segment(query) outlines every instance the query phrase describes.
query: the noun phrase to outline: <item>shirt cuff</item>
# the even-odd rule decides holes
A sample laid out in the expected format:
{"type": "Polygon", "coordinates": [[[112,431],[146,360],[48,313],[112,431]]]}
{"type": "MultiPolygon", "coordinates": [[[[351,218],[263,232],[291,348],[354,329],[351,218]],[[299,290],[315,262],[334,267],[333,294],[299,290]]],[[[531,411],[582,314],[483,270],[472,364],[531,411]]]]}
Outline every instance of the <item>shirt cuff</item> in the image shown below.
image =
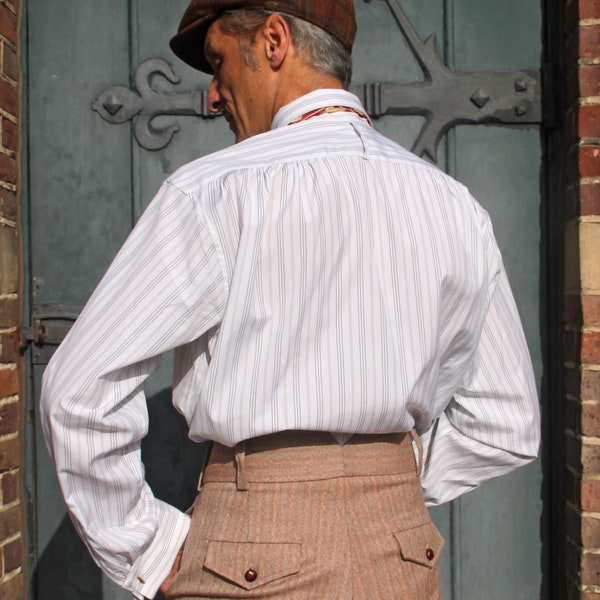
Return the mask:
{"type": "Polygon", "coordinates": [[[135,562],[123,587],[129,591],[139,600],[146,598],[152,599],[169,574],[178,553],[185,541],[190,525],[190,517],[162,501],[156,500],[159,513],[158,526],[155,536],[151,544],[135,562]]]}

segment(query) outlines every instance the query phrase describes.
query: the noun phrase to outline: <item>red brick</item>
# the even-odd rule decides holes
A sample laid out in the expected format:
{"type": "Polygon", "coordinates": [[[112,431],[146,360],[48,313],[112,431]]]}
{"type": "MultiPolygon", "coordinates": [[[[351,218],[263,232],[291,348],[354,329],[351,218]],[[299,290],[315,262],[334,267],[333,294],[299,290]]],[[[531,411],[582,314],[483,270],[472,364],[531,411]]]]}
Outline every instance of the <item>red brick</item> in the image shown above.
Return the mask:
{"type": "Polygon", "coordinates": [[[19,307],[17,298],[0,298],[0,328],[6,328],[18,326],[19,314],[19,307]]]}
{"type": "Polygon", "coordinates": [[[579,11],[580,19],[587,19],[600,18],[600,0],[579,0],[579,11]]]}
{"type": "Polygon", "coordinates": [[[9,573],[22,566],[22,559],[23,555],[22,548],[22,540],[19,538],[6,544],[3,549],[4,557],[4,567],[5,573],[9,573]]]}
{"type": "Polygon", "coordinates": [[[580,150],[579,165],[581,177],[588,178],[595,177],[600,175],[600,146],[582,146],[580,150]]]}
{"type": "Polygon", "coordinates": [[[581,399],[585,401],[596,401],[600,402],[600,371],[583,370],[581,378],[581,399]]]}
{"type": "Polygon", "coordinates": [[[18,402],[10,402],[0,406],[0,435],[6,435],[18,432],[20,413],[20,407],[18,402]]]}
{"type": "Polygon", "coordinates": [[[596,512],[600,512],[600,481],[592,480],[584,480],[581,484],[581,508],[586,511],[596,512]]]}
{"type": "Polygon", "coordinates": [[[600,185],[596,184],[587,184],[581,186],[580,192],[581,196],[581,216],[600,216],[600,185]]]}
{"type": "Polygon", "coordinates": [[[599,600],[600,598],[600,592],[596,593],[587,591],[589,592],[583,592],[579,598],[579,600],[599,600]]]}
{"type": "MultiPolygon", "coordinates": [[[[0,440],[0,471],[14,470],[20,466],[21,456],[20,441],[17,437],[16,438],[0,440]]],[[[2,530],[3,517],[0,516],[0,533],[2,530]]],[[[1,516],[4,513],[0,513],[1,516]]],[[[2,539],[1,534],[0,539],[2,539]]]]}
{"type": "Polygon", "coordinates": [[[581,522],[582,542],[584,547],[592,548],[600,548],[600,519],[584,515],[581,522]]]}
{"type": "Polygon", "coordinates": [[[4,154],[0,154],[0,181],[7,182],[7,183],[16,184],[17,180],[17,162],[14,157],[10,157],[4,154]]]}
{"type": "Polygon", "coordinates": [[[3,147],[14,152],[16,152],[18,148],[19,138],[19,129],[18,125],[7,119],[2,119],[2,143],[3,147]]]}
{"type": "Polygon", "coordinates": [[[5,75],[10,78],[16,82],[19,78],[19,66],[17,53],[9,46],[7,44],[3,44],[2,63],[2,70],[5,75]]]}
{"type": "Polygon", "coordinates": [[[582,65],[580,68],[580,92],[582,97],[600,96],[600,65],[582,65]]]}
{"type": "MultiPolygon", "coordinates": [[[[5,398],[17,394],[19,390],[19,379],[16,369],[6,368],[0,370],[0,398],[5,398]]],[[[11,433],[14,431],[3,431],[2,419],[3,419],[3,407],[0,407],[0,435],[4,435],[7,433],[11,433]]],[[[8,418],[7,414],[6,418],[8,418]]]]}
{"type": "Polygon", "coordinates": [[[579,113],[579,135],[583,138],[600,138],[600,105],[590,105],[588,106],[581,106],[579,113]]]}
{"type": "Polygon", "coordinates": [[[18,91],[16,86],[3,79],[0,79],[0,106],[3,110],[16,118],[19,113],[19,104],[18,91]]]}
{"type": "Polygon", "coordinates": [[[0,223],[0,255],[1,259],[0,276],[0,298],[5,298],[19,291],[19,240],[17,227],[6,223],[0,223]]]}
{"type": "Polygon", "coordinates": [[[11,333],[0,333],[0,363],[15,363],[19,358],[19,337],[17,332],[13,332],[11,333]]]}
{"type": "Polygon", "coordinates": [[[581,583],[584,585],[600,585],[600,555],[584,553],[581,560],[581,583]]]}
{"type": "Polygon", "coordinates": [[[600,474],[600,446],[583,443],[581,451],[581,461],[584,475],[594,476],[600,474]]]}
{"type": "Polygon", "coordinates": [[[11,221],[18,221],[19,211],[17,196],[15,192],[3,188],[0,191],[0,216],[1,216],[11,221]]]}
{"type": "MultiPolygon", "coordinates": [[[[596,403],[584,403],[581,408],[581,431],[583,435],[596,437],[600,435],[600,404],[596,403]]],[[[598,544],[599,548],[600,544],[598,544]]]]}
{"type": "Polygon", "coordinates": [[[19,478],[17,473],[5,473],[2,477],[1,481],[2,499],[2,503],[6,505],[16,501],[18,499],[19,487],[19,478]]]}
{"type": "Polygon", "coordinates": [[[0,34],[9,39],[12,43],[16,45],[18,37],[17,35],[18,19],[16,14],[3,4],[0,4],[0,34]]]}
{"type": "Polygon", "coordinates": [[[21,531],[21,508],[18,504],[13,507],[0,511],[0,542],[16,535],[21,531]]]}
{"type": "Polygon", "coordinates": [[[600,326],[600,295],[586,295],[581,298],[582,305],[583,319],[584,324],[589,327],[595,327],[600,326]]]}
{"type": "Polygon", "coordinates": [[[24,593],[24,583],[23,581],[24,577],[18,575],[10,578],[5,581],[0,581],[0,598],[8,600],[17,600],[27,597],[24,593]]]}
{"type": "Polygon", "coordinates": [[[600,56],[600,27],[596,26],[587,26],[585,27],[581,27],[579,33],[579,57],[584,60],[592,60],[600,56]]]}
{"type": "Polygon", "coordinates": [[[600,332],[583,332],[581,339],[581,364],[600,364],[600,332]]]}

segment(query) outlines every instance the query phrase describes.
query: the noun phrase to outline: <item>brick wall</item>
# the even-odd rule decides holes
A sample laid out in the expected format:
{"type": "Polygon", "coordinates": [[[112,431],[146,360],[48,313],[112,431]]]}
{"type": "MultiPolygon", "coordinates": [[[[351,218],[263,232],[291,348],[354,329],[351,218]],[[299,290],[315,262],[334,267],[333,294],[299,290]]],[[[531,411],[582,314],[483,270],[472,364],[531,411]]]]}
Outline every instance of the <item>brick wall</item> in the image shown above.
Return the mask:
{"type": "Polygon", "coordinates": [[[25,583],[25,512],[22,497],[23,434],[22,413],[22,371],[18,348],[18,327],[21,317],[20,276],[20,262],[21,250],[18,201],[20,88],[19,79],[18,35],[20,11],[19,0],[0,0],[0,599],[16,600],[24,597],[25,583]]]}
{"type": "Polygon", "coordinates": [[[563,138],[564,201],[565,231],[563,338],[566,444],[566,541],[565,552],[569,598],[600,599],[600,0],[563,0],[563,70],[566,93],[563,138]]]}

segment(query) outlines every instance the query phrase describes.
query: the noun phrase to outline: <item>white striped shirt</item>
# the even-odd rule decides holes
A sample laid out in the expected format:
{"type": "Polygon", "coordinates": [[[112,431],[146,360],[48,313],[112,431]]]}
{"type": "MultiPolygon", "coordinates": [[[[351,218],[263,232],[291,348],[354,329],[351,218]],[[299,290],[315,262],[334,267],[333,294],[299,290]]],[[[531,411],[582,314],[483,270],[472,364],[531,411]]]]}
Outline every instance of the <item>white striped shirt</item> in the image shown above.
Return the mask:
{"type": "Polygon", "coordinates": [[[164,352],[176,348],[173,402],[186,417],[193,440],[212,439],[227,445],[280,430],[323,430],[341,434],[419,430],[425,449],[424,491],[429,504],[445,502],[536,457],[539,440],[539,411],[532,369],[520,322],[488,217],[463,186],[378,133],[356,114],[345,112],[321,115],[288,127],[291,120],[320,106],[344,105],[363,110],[356,97],[339,90],[319,90],[280,109],[270,131],[186,165],[167,180],[134,229],[45,372],[41,404],[44,431],[70,511],[93,556],[111,578],[138,596],[152,596],[164,579],[187,532],[188,517],[155,498],[145,482],[139,448],[148,425],[142,384],[164,352]]]}

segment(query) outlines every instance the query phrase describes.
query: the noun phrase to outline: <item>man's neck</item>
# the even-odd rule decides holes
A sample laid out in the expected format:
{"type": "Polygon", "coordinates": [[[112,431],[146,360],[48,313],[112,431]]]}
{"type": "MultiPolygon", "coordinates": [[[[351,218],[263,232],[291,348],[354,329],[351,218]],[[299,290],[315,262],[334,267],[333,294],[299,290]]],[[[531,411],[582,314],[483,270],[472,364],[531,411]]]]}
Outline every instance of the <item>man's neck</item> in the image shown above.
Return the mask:
{"type": "Polygon", "coordinates": [[[282,107],[307,94],[322,89],[344,89],[340,80],[333,76],[327,75],[307,67],[308,68],[295,70],[298,72],[288,74],[281,79],[281,85],[278,86],[277,93],[274,97],[272,119],[282,107]]]}

